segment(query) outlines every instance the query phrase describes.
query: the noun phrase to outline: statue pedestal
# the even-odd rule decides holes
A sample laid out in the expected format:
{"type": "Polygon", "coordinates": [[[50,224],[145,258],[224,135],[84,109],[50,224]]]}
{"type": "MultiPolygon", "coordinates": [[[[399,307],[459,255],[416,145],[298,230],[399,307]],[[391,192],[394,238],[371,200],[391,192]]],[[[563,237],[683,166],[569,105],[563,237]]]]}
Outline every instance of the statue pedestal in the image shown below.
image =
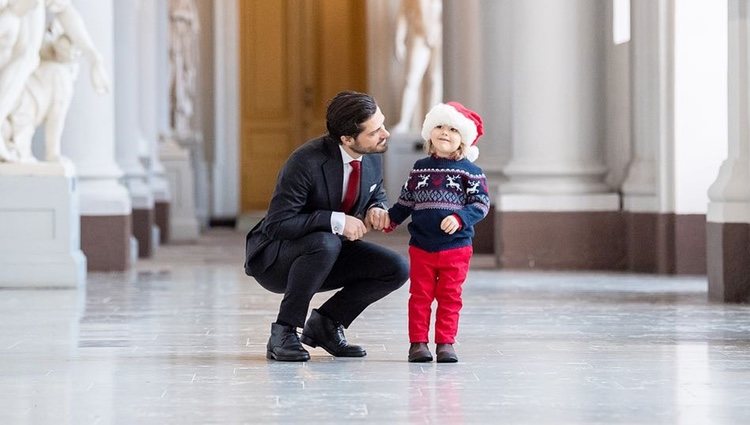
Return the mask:
{"type": "Polygon", "coordinates": [[[61,287],[84,288],[86,278],[86,258],[80,248],[80,221],[76,174],[72,164],[67,161],[60,163],[10,164],[0,164],[0,252],[0,286],[11,287],[61,287]]]}
{"type": "Polygon", "coordinates": [[[160,145],[160,159],[165,168],[172,193],[172,200],[169,210],[169,228],[168,233],[170,242],[189,242],[197,240],[199,236],[200,226],[196,216],[194,195],[193,172],[191,165],[190,154],[187,149],[182,148],[173,140],[166,138],[160,145]]]}
{"type": "Polygon", "coordinates": [[[390,206],[394,205],[400,195],[402,186],[406,181],[413,166],[416,161],[427,156],[422,148],[424,141],[418,131],[407,133],[393,133],[389,140],[389,146],[384,158],[384,179],[385,187],[390,206]]]}

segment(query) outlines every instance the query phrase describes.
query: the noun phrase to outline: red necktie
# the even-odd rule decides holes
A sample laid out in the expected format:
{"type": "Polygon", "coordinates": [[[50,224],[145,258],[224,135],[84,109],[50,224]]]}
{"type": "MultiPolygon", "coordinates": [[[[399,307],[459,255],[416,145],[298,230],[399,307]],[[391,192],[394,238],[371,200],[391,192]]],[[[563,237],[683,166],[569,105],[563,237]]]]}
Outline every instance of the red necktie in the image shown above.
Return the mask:
{"type": "Polygon", "coordinates": [[[343,212],[348,213],[354,205],[358,197],[360,183],[361,165],[360,161],[351,161],[349,164],[352,168],[348,181],[346,193],[342,202],[341,208],[343,212]]]}

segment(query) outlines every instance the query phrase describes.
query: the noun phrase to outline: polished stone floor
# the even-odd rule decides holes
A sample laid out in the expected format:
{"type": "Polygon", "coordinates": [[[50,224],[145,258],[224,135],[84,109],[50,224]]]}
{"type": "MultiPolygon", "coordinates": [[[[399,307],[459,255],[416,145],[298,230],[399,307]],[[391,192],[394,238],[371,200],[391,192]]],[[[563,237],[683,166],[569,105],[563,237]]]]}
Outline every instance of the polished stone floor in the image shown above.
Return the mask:
{"type": "MultiPolygon", "coordinates": [[[[342,423],[413,424],[748,424],[750,415],[750,307],[707,303],[705,277],[664,277],[628,274],[512,272],[486,269],[480,256],[465,285],[457,364],[411,364],[406,361],[406,287],[367,310],[346,332],[349,339],[368,348],[364,359],[336,359],[315,348],[308,363],[279,363],[266,360],[264,348],[280,297],[266,292],[242,273],[242,235],[225,229],[208,232],[197,245],[161,246],[154,260],[140,261],[131,272],[120,274],[90,274],[85,292],[60,289],[24,290],[0,288],[0,424],[338,424],[342,423]]],[[[403,237],[387,239],[404,251],[403,237]]]]}

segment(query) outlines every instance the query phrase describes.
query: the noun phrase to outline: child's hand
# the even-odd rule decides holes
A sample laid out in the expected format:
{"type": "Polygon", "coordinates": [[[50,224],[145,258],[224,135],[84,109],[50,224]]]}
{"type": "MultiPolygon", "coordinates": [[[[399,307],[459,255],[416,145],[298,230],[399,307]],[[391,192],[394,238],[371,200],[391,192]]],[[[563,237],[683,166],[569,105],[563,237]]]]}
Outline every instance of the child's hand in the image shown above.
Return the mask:
{"type": "Polygon", "coordinates": [[[373,207],[368,210],[365,222],[370,228],[377,230],[382,230],[390,226],[390,218],[387,211],[381,208],[377,207],[373,207]]]}
{"type": "Polygon", "coordinates": [[[449,215],[443,219],[440,226],[443,231],[448,234],[452,234],[456,232],[460,227],[459,223],[455,216],[449,215]]]}

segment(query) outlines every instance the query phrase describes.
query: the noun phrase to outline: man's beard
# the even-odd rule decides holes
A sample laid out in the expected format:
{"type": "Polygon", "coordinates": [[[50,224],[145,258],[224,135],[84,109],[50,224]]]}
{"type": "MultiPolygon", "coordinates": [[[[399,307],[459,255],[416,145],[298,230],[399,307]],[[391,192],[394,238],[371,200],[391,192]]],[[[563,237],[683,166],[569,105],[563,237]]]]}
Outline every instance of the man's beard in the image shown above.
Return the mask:
{"type": "Polygon", "coordinates": [[[387,151],[388,147],[388,139],[385,139],[381,142],[380,142],[374,146],[369,148],[363,148],[356,139],[354,144],[350,146],[350,149],[358,154],[362,155],[374,153],[383,153],[387,151]]]}

